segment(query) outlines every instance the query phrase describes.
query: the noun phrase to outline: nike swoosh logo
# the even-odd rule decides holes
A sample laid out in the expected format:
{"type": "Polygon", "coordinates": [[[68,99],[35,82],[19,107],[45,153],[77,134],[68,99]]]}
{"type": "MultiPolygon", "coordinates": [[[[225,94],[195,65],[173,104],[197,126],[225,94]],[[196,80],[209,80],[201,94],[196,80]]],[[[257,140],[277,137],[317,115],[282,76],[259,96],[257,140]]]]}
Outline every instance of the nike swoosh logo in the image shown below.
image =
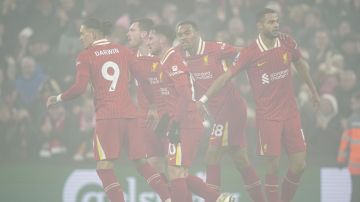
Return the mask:
{"type": "Polygon", "coordinates": [[[171,161],[175,159],[175,157],[170,157],[169,160],[171,161]]]}
{"type": "Polygon", "coordinates": [[[263,66],[266,62],[261,62],[263,63],[257,63],[257,67],[259,67],[263,66]]]}

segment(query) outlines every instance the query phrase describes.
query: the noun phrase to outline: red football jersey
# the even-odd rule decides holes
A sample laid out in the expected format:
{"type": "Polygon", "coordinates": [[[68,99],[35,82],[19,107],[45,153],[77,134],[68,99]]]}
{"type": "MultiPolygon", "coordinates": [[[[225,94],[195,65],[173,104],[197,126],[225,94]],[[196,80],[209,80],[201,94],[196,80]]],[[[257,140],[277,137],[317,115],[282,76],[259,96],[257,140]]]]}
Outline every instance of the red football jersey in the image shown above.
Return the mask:
{"type": "MultiPolygon", "coordinates": [[[[159,73],[160,84],[159,88],[161,97],[160,100],[160,112],[169,114],[171,118],[181,121],[183,120],[185,114],[188,114],[197,110],[195,103],[194,92],[192,81],[185,62],[181,56],[179,52],[174,49],[170,49],[160,61],[160,75],[159,73]]],[[[189,120],[184,118],[185,122],[181,124],[190,125],[193,123],[185,123],[189,120]]]]}
{"type": "MultiPolygon", "coordinates": [[[[204,95],[215,79],[228,69],[227,64],[226,65],[227,60],[233,61],[238,52],[234,47],[221,42],[207,42],[200,39],[198,46],[196,55],[191,55],[186,51],[181,50],[182,54],[186,61],[189,69],[194,80],[195,92],[195,97],[197,101],[202,95],[204,95]]],[[[210,99],[207,105],[211,111],[216,113],[216,110],[220,108],[218,107],[225,104],[225,100],[230,91],[235,90],[233,85],[230,81],[220,92],[210,99]]]]}
{"type": "Polygon", "coordinates": [[[96,115],[97,119],[130,118],[136,117],[137,110],[136,107],[132,101],[128,91],[129,75],[129,67],[135,58],[129,49],[123,46],[112,43],[105,39],[102,39],[94,42],[91,46],[80,53],[77,58],[76,63],[77,72],[75,83],[61,95],[62,100],[69,100],[75,98],[85,91],[88,83],[92,85],[94,96],[94,100],[96,115]]]}
{"type": "Polygon", "coordinates": [[[137,100],[140,112],[140,116],[146,117],[147,113],[148,113],[149,101],[147,97],[144,92],[145,90],[150,89],[154,92],[153,93],[156,102],[159,102],[159,96],[158,92],[160,81],[158,76],[159,74],[159,58],[155,56],[151,55],[141,55],[138,51],[136,54],[136,59],[134,63],[132,65],[134,73],[142,77],[143,78],[148,80],[148,82],[140,85],[138,83],[137,94],[137,100]],[[146,89],[144,85],[149,85],[146,89]]]}
{"type": "Polygon", "coordinates": [[[291,63],[299,59],[302,56],[295,41],[290,37],[284,40],[277,39],[274,48],[267,48],[259,35],[257,39],[247,47],[241,51],[235,60],[234,67],[230,69],[234,76],[239,70],[246,69],[253,92],[256,105],[256,113],[258,118],[272,120],[285,120],[296,115],[298,111],[293,88],[293,82],[291,70],[291,63]]]}

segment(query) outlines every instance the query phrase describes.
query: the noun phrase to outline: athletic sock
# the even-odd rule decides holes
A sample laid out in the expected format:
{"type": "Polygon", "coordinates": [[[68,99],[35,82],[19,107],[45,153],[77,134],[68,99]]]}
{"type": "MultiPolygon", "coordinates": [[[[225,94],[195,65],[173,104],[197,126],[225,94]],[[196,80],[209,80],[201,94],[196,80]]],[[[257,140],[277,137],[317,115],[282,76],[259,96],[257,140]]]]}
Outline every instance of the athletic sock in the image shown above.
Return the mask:
{"type": "Polygon", "coordinates": [[[199,196],[203,198],[207,201],[216,201],[216,200],[220,195],[219,191],[213,189],[208,186],[203,180],[196,176],[190,175],[189,174],[186,178],[186,181],[189,188],[192,192],[199,196]]]}
{"type": "Polygon", "coordinates": [[[265,202],[265,197],[262,189],[261,182],[261,181],[258,176],[255,169],[252,165],[250,165],[245,167],[241,170],[241,174],[243,178],[245,185],[245,187],[249,194],[251,199],[255,202],[265,202]]]}
{"type": "Polygon", "coordinates": [[[158,172],[147,163],[144,163],[137,168],[139,173],[143,176],[149,185],[153,190],[159,194],[159,195],[163,202],[171,196],[170,191],[165,179],[162,174],[156,173],[158,172]]]}
{"type": "Polygon", "coordinates": [[[284,202],[290,202],[294,197],[297,190],[298,186],[302,173],[300,174],[296,174],[289,170],[288,170],[287,174],[284,178],[282,184],[281,197],[283,201],[284,202]]]}
{"type": "Polygon", "coordinates": [[[102,182],[104,189],[104,190],[111,202],[122,202],[126,201],[124,199],[123,192],[121,186],[118,181],[114,172],[112,169],[99,169],[97,170],[96,170],[99,177],[102,182]]]}
{"type": "Polygon", "coordinates": [[[191,202],[191,200],[189,200],[189,195],[191,194],[187,186],[186,179],[184,178],[177,178],[175,179],[170,181],[171,198],[172,202],[191,202]]]}
{"type": "Polygon", "coordinates": [[[264,187],[265,187],[265,192],[268,202],[280,202],[280,198],[279,189],[278,179],[277,175],[266,175],[264,187]]]}

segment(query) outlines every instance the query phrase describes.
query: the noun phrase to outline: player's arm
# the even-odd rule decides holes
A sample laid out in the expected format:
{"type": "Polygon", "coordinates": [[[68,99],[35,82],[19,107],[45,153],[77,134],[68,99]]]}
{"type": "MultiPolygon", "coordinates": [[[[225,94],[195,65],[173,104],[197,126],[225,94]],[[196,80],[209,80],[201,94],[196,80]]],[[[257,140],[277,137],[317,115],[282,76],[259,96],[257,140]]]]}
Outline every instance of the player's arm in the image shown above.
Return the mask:
{"type": "Polygon", "coordinates": [[[232,72],[230,71],[226,71],[216,79],[208,89],[207,92],[198,100],[204,104],[212,97],[218,93],[227,83],[228,82],[231,80],[232,76],[232,72]]]}
{"type": "Polygon", "coordinates": [[[129,66],[129,70],[131,74],[136,80],[141,88],[145,96],[149,103],[149,108],[147,116],[146,123],[147,127],[155,128],[159,121],[159,117],[155,103],[153,88],[152,88],[150,83],[139,71],[134,65],[136,58],[129,50],[128,52],[129,66]]]}
{"type": "Polygon", "coordinates": [[[80,60],[77,60],[76,64],[77,70],[76,75],[76,79],[73,85],[68,89],[64,92],[56,96],[50,96],[47,101],[47,107],[48,107],[62,101],[65,101],[73,99],[79,96],[85,92],[87,88],[87,83],[88,85],[90,75],[89,71],[89,67],[87,63],[80,60]]]}
{"type": "Polygon", "coordinates": [[[307,62],[302,58],[300,58],[292,63],[294,64],[294,65],[297,71],[300,75],[309,88],[312,95],[312,99],[315,107],[316,107],[317,110],[320,104],[320,98],[317,91],[312,79],[309,72],[309,66],[307,62]]]}
{"type": "Polygon", "coordinates": [[[242,49],[242,51],[238,53],[235,59],[233,64],[229,69],[229,70],[225,72],[216,79],[208,89],[206,93],[200,98],[198,103],[197,104],[199,108],[199,109],[203,109],[203,104],[205,104],[209,99],[215,95],[236,75],[243,69],[246,67],[250,60],[250,58],[248,52],[246,49],[242,49]]]}

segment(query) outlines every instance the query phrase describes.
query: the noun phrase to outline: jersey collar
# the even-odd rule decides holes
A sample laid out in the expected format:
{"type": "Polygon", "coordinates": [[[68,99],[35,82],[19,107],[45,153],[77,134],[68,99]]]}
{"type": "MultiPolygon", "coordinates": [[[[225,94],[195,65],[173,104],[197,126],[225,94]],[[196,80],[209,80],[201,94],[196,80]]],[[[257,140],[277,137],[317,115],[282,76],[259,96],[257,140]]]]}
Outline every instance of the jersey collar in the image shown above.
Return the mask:
{"type": "Polygon", "coordinates": [[[109,40],[104,38],[104,39],[97,40],[92,43],[93,46],[99,45],[103,45],[110,44],[110,41],[109,40]]]}
{"type": "Polygon", "coordinates": [[[263,41],[259,33],[257,40],[256,38],[256,41],[257,45],[261,52],[264,52],[270,50],[274,48],[276,48],[280,47],[281,43],[280,45],[280,42],[279,38],[276,38],[275,44],[274,47],[267,47],[263,41]]]}
{"type": "MultiPolygon", "coordinates": [[[[204,40],[200,37],[197,49],[196,55],[200,55],[204,54],[205,46],[205,41],[202,41],[204,40]]],[[[192,55],[187,51],[185,51],[186,57],[190,57],[192,55]]]]}

